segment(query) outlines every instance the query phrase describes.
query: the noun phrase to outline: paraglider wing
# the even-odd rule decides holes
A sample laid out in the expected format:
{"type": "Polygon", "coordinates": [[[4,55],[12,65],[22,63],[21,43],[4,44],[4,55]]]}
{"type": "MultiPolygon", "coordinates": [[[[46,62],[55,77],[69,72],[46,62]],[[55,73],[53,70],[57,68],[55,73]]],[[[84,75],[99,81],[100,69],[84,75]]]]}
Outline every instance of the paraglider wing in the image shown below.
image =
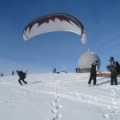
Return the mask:
{"type": "Polygon", "coordinates": [[[52,14],[45,16],[40,17],[34,20],[27,25],[23,31],[23,39],[26,40],[27,40],[37,35],[49,32],[62,31],[67,31],[75,33],[81,36],[81,40],[84,45],[86,42],[86,37],[85,30],[83,26],[80,21],[75,18],[72,16],[67,14],[61,13],[55,13],[57,14],[52,14]]]}

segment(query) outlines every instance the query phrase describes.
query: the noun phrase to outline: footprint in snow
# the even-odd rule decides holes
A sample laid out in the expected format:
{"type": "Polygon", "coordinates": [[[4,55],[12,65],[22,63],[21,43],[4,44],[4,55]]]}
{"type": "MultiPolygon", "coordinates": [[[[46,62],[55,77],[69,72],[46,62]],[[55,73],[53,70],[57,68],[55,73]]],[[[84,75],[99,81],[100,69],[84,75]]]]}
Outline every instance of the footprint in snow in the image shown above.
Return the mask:
{"type": "Polygon", "coordinates": [[[56,116],[52,118],[52,120],[56,120],[62,117],[62,114],[58,114],[60,115],[56,115],[56,116]]]}
{"type": "Polygon", "coordinates": [[[53,101],[52,100],[51,104],[53,107],[56,106],[55,102],[53,101]]]}
{"type": "Polygon", "coordinates": [[[57,96],[58,97],[54,97],[54,102],[59,102],[60,100],[61,99],[57,96]]]}
{"type": "Polygon", "coordinates": [[[57,111],[54,107],[51,112],[54,114],[55,114],[59,111],[58,110],[57,111]]]}
{"type": "Polygon", "coordinates": [[[52,107],[53,107],[51,111],[52,114],[53,112],[54,116],[52,119],[52,120],[56,120],[62,117],[62,114],[57,113],[59,112],[59,108],[60,110],[63,106],[57,103],[61,100],[60,99],[59,96],[55,96],[57,97],[54,97],[53,101],[51,103],[52,107]]]}
{"type": "Polygon", "coordinates": [[[57,104],[56,109],[60,109],[64,106],[61,105],[58,105],[57,104]]]}

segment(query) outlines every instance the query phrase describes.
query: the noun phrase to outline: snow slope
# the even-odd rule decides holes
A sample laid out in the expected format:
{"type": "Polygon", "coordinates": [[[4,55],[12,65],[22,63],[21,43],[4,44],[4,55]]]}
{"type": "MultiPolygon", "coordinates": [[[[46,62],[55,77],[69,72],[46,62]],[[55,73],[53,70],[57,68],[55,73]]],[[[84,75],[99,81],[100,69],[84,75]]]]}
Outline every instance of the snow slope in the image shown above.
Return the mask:
{"type": "MultiPolygon", "coordinates": [[[[97,77],[97,85],[95,86],[91,85],[89,87],[87,83],[89,78],[89,73],[70,73],[64,74],[66,73],[62,74],[38,74],[28,75],[26,79],[29,83],[29,84],[21,86],[18,83],[18,76],[14,75],[15,76],[8,76],[0,77],[0,120],[58,120],[56,119],[65,120],[116,120],[120,120],[120,85],[116,86],[111,86],[110,83],[110,78],[105,77],[97,77]]],[[[120,82],[120,78],[118,78],[119,84],[120,82]]]]}

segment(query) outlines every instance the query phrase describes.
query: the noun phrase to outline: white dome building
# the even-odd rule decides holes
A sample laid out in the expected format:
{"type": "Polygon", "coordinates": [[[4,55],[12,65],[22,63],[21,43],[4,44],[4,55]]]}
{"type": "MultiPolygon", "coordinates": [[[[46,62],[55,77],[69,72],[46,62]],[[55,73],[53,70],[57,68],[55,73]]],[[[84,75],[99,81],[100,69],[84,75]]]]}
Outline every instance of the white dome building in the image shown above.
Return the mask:
{"type": "Polygon", "coordinates": [[[100,59],[95,53],[88,51],[86,52],[82,55],[80,57],[78,61],[78,67],[79,67],[81,72],[90,72],[90,68],[91,64],[95,62],[95,61],[99,61],[98,62],[100,66],[100,59]]]}

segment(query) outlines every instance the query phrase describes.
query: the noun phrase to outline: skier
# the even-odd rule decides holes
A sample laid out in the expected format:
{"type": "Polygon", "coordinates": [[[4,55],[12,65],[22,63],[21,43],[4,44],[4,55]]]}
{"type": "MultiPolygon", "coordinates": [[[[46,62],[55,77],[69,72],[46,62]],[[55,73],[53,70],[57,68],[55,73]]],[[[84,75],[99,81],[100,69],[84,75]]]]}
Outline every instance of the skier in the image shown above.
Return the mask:
{"type": "Polygon", "coordinates": [[[111,84],[112,86],[114,82],[116,86],[118,84],[117,79],[117,68],[115,60],[114,62],[114,57],[110,57],[110,58],[109,62],[110,60],[109,70],[111,73],[111,84]]]}
{"type": "Polygon", "coordinates": [[[23,81],[26,85],[28,83],[24,80],[26,77],[26,73],[22,71],[18,71],[17,69],[16,73],[18,74],[19,78],[18,83],[19,81],[19,83],[21,86],[23,81]],[[21,83],[21,81],[22,81],[22,82],[21,83]]]}
{"type": "Polygon", "coordinates": [[[96,80],[97,72],[99,69],[98,61],[95,61],[91,66],[90,77],[88,83],[90,86],[92,79],[93,81],[93,85],[96,85],[96,80]]]}

